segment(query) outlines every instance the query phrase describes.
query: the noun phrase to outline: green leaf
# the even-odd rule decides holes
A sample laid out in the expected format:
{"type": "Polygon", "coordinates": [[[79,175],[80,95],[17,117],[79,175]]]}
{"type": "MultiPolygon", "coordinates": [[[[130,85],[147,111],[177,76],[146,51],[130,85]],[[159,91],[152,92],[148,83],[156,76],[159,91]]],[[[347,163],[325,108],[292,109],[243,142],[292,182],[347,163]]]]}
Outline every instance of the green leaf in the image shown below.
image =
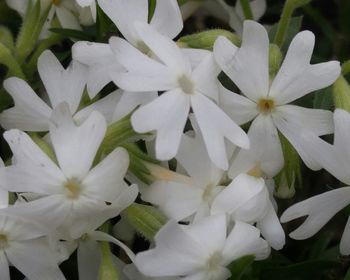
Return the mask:
{"type": "Polygon", "coordinates": [[[240,280],[241,278],[254,261],[255,260],[255,256],[253,255],[248,255],[240,258],[231,263],[228,267],[232,275],[230,279],[231,280],[240,280]]]}
{"type": "Polygon", "coordinates": [[[327,271],[337,268],[341,268],[341,263],[337,261],[319,260],[311,260],[299,263],[281,267],[267,268],[263,270],[261,280],[271,280],[271,278],[276,279],[285,279],[283,280],[292,279],[294,280],[299,278],[304,279],[315,279],[315,277],[322,275],[327,271]]]}
{"type": "MultiPolygon", "coordinates": [[[[303,17],[304,16],[298,16],[296,17],[292,17],[289,22],[289,24],[286,30],[285,36],[282,47],[281,48],[285,53],[288,48],[290,43],[294,37],[300,30],[302,25],[303,17]]],[[[278,24],[276,24],[271,27],[269,34],[270,41],[272,41],[276,34],[278,26],[278,24]]]]}
{"type": "Polygon", "coordinates": [[[314,95],[313,106],[313,108],[317,109],[332,110],[333,110],[334,106],[333,98],[332,93],[332,87],[327,87],[327,88],[322,90],[318,92],[314,95]]]}
{"type": "Polygon", "coordinates": [[[66,38],[70,38],[87,41],[94,41],[94,37],[87,33],[83,31],[71,29],[61,28],[50,28],[49,30],[54,33],[58,34],[66,38]]]}
{"type": "Polygon", "coordinates": [[[96,29],[96,36],[98,41],[102,41],[103,37],[113,29],[114,25],[110,18],[105,14],[101,8],[97,5],[97,10],[96,29]]]}
{"type": "MultiPolygon", "coordinates": [[[[149,7],[148,18],[148,22],[150,22],[153,16],[156,6],[156,4],[157,0],[149,0],[149,7]]],[[[161,1],[163,0],[159,0],[161,1]]]]}

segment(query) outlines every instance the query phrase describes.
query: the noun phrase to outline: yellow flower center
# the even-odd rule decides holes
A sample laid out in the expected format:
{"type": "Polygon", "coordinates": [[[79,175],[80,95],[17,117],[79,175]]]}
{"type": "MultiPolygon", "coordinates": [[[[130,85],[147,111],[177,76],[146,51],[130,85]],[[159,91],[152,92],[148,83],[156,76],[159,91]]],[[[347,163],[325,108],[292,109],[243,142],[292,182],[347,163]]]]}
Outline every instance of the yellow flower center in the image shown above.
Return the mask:
{"type": "Polygon", "coordinates": [[[275,108],[275,104],[274,100],[270,99],[260,99],[257,104],[258,110],[263,114],[270,114],[275,108]]]}
{"type": "Polygon", "coordinates": [[[264,174],[262,170],[261,169],[260,163],[259,163],[253,167],[247,174],[251,176],[256,177],[258,178],[263,177],[264,174]]]}
{"type": "Polygon", "coordinates": [[[53,5],[58,6],[59,5],[61,0],[52,0],[53,5]]]}
{"type": "Polygon", "coordinates": [[[183,75],[178,78],[178,84],[182,91],[187,94],[193,94],[194,92],[194,84],[192,80],[187,76],[185,75],[183,75]]]}
{"type": "Polygon", "coordinates": [[[4,248],[8,247],[8,238],[6,234],[2,233],[0,233],[0,249],[6,249],[4,248]]]}
{"type": "Polygon", "coordinates": [[[211,272],[217,270],[220,266],[223,259],[223,257],[221,253],[219,252],[215,252],[209,259],[206,265],[207,270],[211,272]]]}
{"type": "Polygon", "coordinates": [[[81,185],[79,181],[75,179],[70,179],[72,180],[68,180],[65,184],[64,187],[66,191],[67,195],[67,197],[73,200],[77,200],[79,198],[81,191],[81,185]]]}

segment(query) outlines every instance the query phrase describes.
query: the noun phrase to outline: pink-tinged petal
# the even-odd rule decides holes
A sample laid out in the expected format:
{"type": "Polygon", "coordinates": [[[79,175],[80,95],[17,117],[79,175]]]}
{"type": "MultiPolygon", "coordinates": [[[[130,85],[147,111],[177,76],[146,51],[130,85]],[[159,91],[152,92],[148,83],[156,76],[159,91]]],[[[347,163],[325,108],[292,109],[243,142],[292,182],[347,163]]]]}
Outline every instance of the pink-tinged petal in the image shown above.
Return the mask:
{"type": "Polygon", "coordinates": [[[249,148],[249,141],[248,137],[243,130],[228,117],[215,103],[199,93],[191,96],[191,103],[193,111],[201,132],[208,152],[211,159],[215,164],[218,167],[224,170],[228,169],[227,153],[224,140],[226,138],[235,145],[245,148],[249,148]]]}
{"type": "Polygon", "coordinates": [[[150,23],[151,26],[160,33],[172,39],[178,35],[181,31],[183,27],[183,23],[181,14],[179,6],[176,0],[165,0],[161,1],[157,1],[154,13],[150,23]]]}
{"type": "Polygon", "coordinates": [[[311,92],[321,89],[330,85],[336,80],[340,73],[340,66],[338,61],[333,61],[311,65],[310,63],[315,41],[315,37],[313,33],[309,31],[304,31],[297,34],[291,43],[286,56],[280,69],[271,86],[269,97],[274,98],[278,105],[289,103],[311,92]]]}
{"type": "Polygon", "coordinates": [[[41,100],[25,81],[15,77],[7,79],[4,83],[4,87],[14,100],[15,107],[5,110],[0,115],[0,124],[6,129],[17,128],[26,131],[47,131],[49,126],[49,120],[52,110],[45,102],[41,100]]]}
{"type": "Polygon", "coordinates": [[[306,220],[295,230],[288,235],[294,239],[299,240],[309,238],[315,234],[338,212],[350,203],[350,187],[344,187],[314,196],[308,199],[293,205],[284,212],[280,219],[282,223],[287,222],[304,216],[308,216],[306,220]]]}
{"type": "Polygon", "coordinates": [[[138,132],[142,133],[157,130],[156,147],[156,155],[159,160],[167,160],[175,156],[179,147],[182,133],[186,122],[190,107],[190,103],[189,96],[185,95],[179,90],[174,90],[165,93],[153,101],[139,108],[132,116],[131,121],[134,129],[138,132]]]}

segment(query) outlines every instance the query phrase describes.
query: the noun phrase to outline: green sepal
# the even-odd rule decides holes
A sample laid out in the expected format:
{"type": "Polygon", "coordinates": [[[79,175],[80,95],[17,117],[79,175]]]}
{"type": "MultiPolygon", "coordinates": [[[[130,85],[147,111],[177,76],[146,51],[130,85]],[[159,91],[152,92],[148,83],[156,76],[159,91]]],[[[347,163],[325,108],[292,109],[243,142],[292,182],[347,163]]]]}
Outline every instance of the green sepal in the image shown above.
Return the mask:
{"type": "Polygon", "coordinates": [[[13,52],[15,47],[14,44],[14,40],[13,36],[11,32],[8,28],[4,26],[0,26],[0,43],[1,43],[5,46],[12,52],[13,52]]]}
{"type": "Polygon", "coordinates": [[[333,92],[333,97],[334,103],[336,108],[343,109],[349,112],[350,112],[350,89],[349,84],[345,78],[341,75],[336,81],[333,86],[332,90],[333,92]]]}
{"type": "Polygon", "coordinates": [[[157,209],[152,206],[138,204],[134,203],[125,210],[124,211],[125,216],[128,222],[134,229],[148,240],[152,241],[154,237],[157,233],[165,224],[167,220],[157,209]]]}
{"type": "Polygon", "coordinates": [[[280,49],[277,45],[273,44],[270,44],[269,49],[269,73],[270,79],[274,78],[280,68],[281,63],[283,58],[283,56],[280,49]]]}
{"type": "Polygon", "coordinates": [[[0,44],[0,64],[1,64],[5,65],[8,69],[8,76],[14,76],[18,77],[22,79],[25,79],[25,76],[18,62],[14,56],[13,55],[11,51],[8,47],[1,43],[0,44]]]}

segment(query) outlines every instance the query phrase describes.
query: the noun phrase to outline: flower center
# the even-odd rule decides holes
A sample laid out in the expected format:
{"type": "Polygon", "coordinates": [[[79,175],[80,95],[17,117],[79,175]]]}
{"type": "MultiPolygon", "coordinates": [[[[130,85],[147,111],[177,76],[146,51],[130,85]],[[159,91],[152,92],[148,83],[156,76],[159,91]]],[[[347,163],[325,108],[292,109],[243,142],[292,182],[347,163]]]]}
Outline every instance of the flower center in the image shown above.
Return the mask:
{"type": "Polygon", "coordinates": [[[275,105],[274,100],[270,99],[260,99],[257,104],[258,110],[263,114],[269,114],[275,109],[275,105]]]}
{"type": "Polygon", "coordinates": [[[206,186],[202,195],[202,199],[210,204],[211,204],[215,197],[215,192],[213,192],[214,186],[213,184],[210,184],[206,186]]]}
{"type": "Polygon", "coordinates": [[[0,249],[4,249],[8,247],[8,238],[6,234],[2,233],[0,233],[0,249]]]}
{"type": "Polygon", "coordinates": [[[183,75],[178,78],[178,84],[182,91],[187,94],[193,94],[194,92],[194,84],[192,80],[187,76],[185,75],[183,75]]]}
{"type": "Polygon", "coordinates": [[[52,0],[53,5],[58,6],[59,5],[61,0],[52,0]]]}
{"type": "Polygon", "coordinates": [[[206,267],[208,271],[214,271],[218,269],[220,267],[223,260],[223,257],[221,253],[219,252],[215,252],[209,259],[207,262],[206,267]]]}
{"type": "Polygon", "coordinates": [[[256,164],[249,172],[247,172],[248,175],[259,178],[262,177],[263,177],[264,174],[262,170],[261,169],[260,163],[256,164]]]}
{"type": "Polygon", "coordinates": [[[66,191],[66,194],[69,199],[76,200],[79,198],[81,191],[81,187],[82,189],[80,182],[76,179],[70,179],[65,183],[64,187],[66,191]]]}

